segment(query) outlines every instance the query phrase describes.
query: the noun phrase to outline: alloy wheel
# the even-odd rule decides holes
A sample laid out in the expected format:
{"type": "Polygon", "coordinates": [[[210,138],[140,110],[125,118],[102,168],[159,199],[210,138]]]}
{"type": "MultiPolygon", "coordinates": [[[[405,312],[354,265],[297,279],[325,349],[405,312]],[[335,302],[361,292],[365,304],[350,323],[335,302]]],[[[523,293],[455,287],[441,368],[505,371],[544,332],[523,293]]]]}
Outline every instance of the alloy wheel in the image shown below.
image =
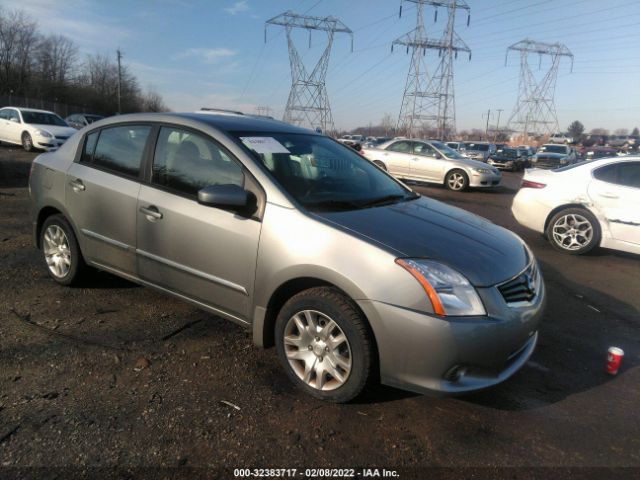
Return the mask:
{"type": "Polygon", "coordinates": [[[458,172],[455,172],[448,176],[448,185],[451,190],[460,190],[465,186],[465,180],[464,175],[458,172]]]}
{"type": "Polygon", "coordinates": [[[553,225],[552,232],[553,238],[556,244],[564,249],[572,251],[581,249],[590,243],[593,237],[593,227],[590,221],[582,215],[572,213],[559,217],[553,225]]]}
{"type": "Polygon", "coordinates": [[[71,252],[68,239],[63,229],[57,225],[50,225],[46,230],[43,239],[43,247],[46,263],[52,275],[57,278],[63,278],[68,274],[71,267],[71,252]]]}
{"type": "Polygon", "coordinates": [[[284,349],[287,360],[292,369],[298,377],[309,386],[318,390],[327,391],[337,389],[347,381],[351,372],[352,364],[352,355],[351,348],[345,334],[335,321],[323,313],[315,310],[303,310],[293,315],[288,321],[284,330],[284,349]]]}

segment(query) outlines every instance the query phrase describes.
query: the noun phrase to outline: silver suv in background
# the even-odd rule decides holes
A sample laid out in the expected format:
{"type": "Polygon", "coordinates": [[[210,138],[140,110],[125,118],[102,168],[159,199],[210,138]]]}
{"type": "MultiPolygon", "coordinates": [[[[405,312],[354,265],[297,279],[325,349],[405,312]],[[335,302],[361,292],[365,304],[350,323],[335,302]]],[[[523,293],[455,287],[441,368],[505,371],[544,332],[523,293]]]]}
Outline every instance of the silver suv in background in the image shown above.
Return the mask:
{"type": "Polygon", "coordinates": [[[409,139],[394,139],[375,148],[364,148],[361,153],[381,168],[398,178],[442,184],[453,191],[462,191],[470,187],[494,187],[499,185],[501,180],[501,173],[497,168],[472,160],[452,149],[442,142],[431,140],[409,139]]]}
{"type": "Polygon", "coordinates": [[[490,155],[494,154],[497,150],[495,144],[486,142],[465,142],[465,153],[469,158],[483,162],[486,162],[490,155]]]}
{"type": "Polygon", "coordinates": [[[477,216],[417,194],[349,148],[325,136],[267,118],[209,112],[188,114],[134,114],[102,120],[85,128],[54,153],[42,154],[34,162],[29,182],[34,237],[49,275],[62,286],[80,282],[88,264],[181,299],[249,329],[257,346],[276,346],[278,357],[291,380],[310,395],[337,403],[355,398],[372,378],[407,390],[458,393],[481,389],[502,382],[520,369],[534,351],[545,300],[545,289],[536,259],[520,237],[477,216]]]}

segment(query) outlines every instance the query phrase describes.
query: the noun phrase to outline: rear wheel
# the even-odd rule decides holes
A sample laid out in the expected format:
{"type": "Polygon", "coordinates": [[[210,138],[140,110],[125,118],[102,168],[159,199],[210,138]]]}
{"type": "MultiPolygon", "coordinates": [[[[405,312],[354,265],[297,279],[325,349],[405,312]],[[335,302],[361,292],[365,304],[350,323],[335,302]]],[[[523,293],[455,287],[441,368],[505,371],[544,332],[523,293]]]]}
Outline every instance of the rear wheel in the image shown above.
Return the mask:
{"type": "Polygon", "coordinates": [[[30,152],[34,150],[33,141],[31,135],[27,132],[23,132],[22,137],[21,136],[23,149],[28,152],[30,152]]]}
{"type": "Polygon", "coordinates": [[[559,212],[553,216],[548,225],[547,230],[547,236],[552,246],[558,250],[575,255],[587,253],[599,244],[601,236],[600,226],[596,218],[589,211],[578,208],[569,208],[559,212]]]}
{"type": "Polygon", "coordinates": [[[469,184],[469,180],[467,175],[464,171],[460,170],[451,170],[446,176],[445,180],[445,184],[450,190],[457,191],[463,191],[467,188],[469,184]]]}
{"type": "Polygon", "coordinates": [[[74,233],[72,228],[66,219],[61,215],[53,215],[46,219],[42,227],[41,232],[40,243],[42,248],[43,256],[49,275],[57,282],[63,285],[70,285],[76,283],[86,268],[74,233]]]}
{"type": "Polygon", "coordinates": [[[294,383],[303,390],[316,398],[337,403],[347,402],[359,395],[369,379],[374,355],[370,336],[365,320],[352,301],[337,290],[326,287],[317,287],[300,292],[285,303],[280,312],[276,321],[275,332],[276,346],[279,358],[287,374],[294,383]]]}

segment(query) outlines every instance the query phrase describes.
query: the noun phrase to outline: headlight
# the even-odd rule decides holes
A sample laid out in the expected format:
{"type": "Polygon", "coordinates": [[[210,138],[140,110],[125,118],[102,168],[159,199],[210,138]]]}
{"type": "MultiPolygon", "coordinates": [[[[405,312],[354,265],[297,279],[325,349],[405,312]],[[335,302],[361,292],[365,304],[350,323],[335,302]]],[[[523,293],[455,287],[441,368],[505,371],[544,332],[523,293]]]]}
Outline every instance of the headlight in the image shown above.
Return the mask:
{"type": "Polygon", "coordinates": [[[456,316],[487,315],[484,307],[475,289],[464,276],[451,268],[436,261],[419,259],[396,259],[396,263],[406,269],[422,286],[432,305],[434,313],[444,316],[456,316]]]}
{"type": "Polygon", "coordinates": [[[482,168],[473,168],[473,170],[479,173],[491,173],[491,170],[482,168]]]}
{"type": "Polygon", "coordinates": [[[53,135],[46,131],[42,130],[35,130],[34,134],[47,138],[52,138],[53,136],[53,135]]]}

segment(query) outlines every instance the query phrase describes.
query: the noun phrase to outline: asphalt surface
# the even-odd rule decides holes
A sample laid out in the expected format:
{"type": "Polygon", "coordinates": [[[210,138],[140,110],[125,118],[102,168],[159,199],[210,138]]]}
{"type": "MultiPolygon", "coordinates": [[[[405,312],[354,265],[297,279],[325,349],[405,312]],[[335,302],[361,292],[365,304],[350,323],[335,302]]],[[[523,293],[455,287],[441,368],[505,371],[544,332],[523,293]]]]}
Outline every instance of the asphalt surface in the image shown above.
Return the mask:
{"type": "Polygon", "coordinates": [[[70,466],[76,474],[131,469],[154,478],[204,475],[208,478],[233,478],[233,467],[278,468],[374,467],[399,468],[403,478],[495,477],[518,478],[559,476],[628,477],[640,474],[640,257],[602,250],[577,258],[554,251],[541,236],[517,225],[509,209],[519,183],[519,174],[505,173],[505,186],[492,191],[450,192],[441,187],[414,186],[417,192],[476,213],[523,236],[539,259],[548,290],[548,307],[541,327],[539,345],[530,362],[510,380],[491,390],[459,398],[434,398],[383,387],[373,388],[353,404],[333,405],[314,400],[292,387],[280,367],[274,349],[262,350],[252,346],[250,334],[239,327],[183,303],[105,273],[96,272],[82,288],[62,288],[49,279],[39,255],[31,244],[26,183],[32,155],[12,147],[0,146],[0,477],[70,478],[70,466]],[[620,346],[626,353],[616,378],[604,373],[608,346],[620,346]],[[597,470],[593,467],[628,467],[632,470],[597,470]]]}

